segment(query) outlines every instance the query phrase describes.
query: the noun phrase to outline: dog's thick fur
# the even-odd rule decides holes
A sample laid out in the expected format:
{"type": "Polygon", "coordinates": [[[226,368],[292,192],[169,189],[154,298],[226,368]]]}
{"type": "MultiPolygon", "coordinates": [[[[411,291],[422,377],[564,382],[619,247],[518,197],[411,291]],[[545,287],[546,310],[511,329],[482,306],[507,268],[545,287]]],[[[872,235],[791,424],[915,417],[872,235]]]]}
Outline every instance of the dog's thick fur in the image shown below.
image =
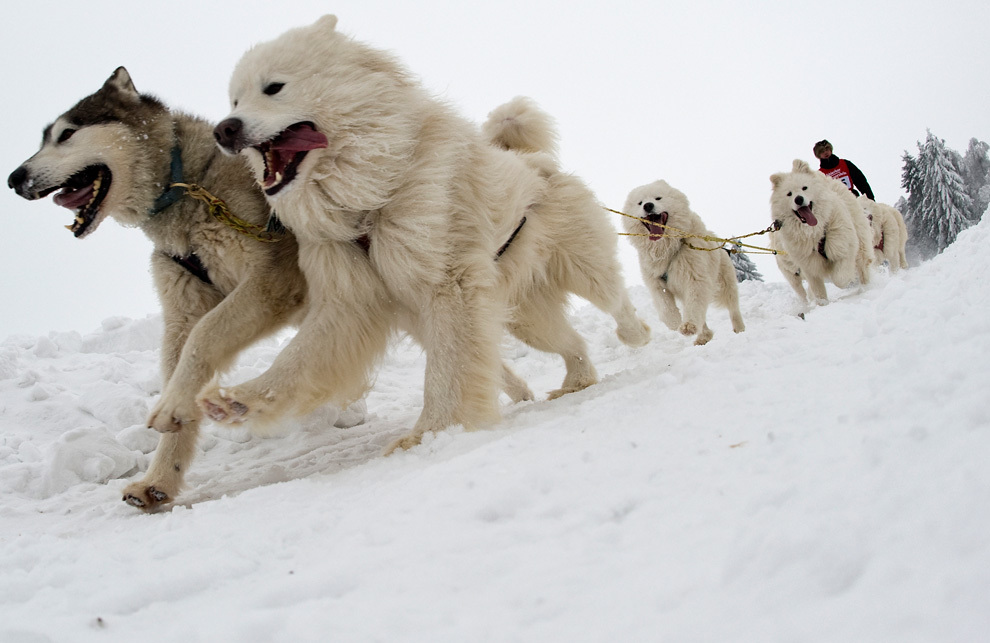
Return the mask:
{"type": "Polygon", "coordinates": [[[855,197],[842,183],[814,170],[804,161],[795,159],[791,172],[774,174],[770,177],[772,192],[770,202],[772,219],[781,225],[771,236],[771,246],[787,253],[776,255],[778,266],[802,302],[807,302],[807,295],[801,280],[807,280],[811,294],[818,304],[828,304],[825,281],[829,280],[842,289],[858,279],[863,286],[869,282],[873,251],[872,234],[868,221],[855,197]]]}
{"type": "Polygon", "coordinates": [[[728,253],[720,249],[708,251],[693,248],[716,248],[718,244],[697,237],[715,235],[707,230],[700,216],[691,210],[687,197],[664,181],[659,181],[635,188],[629,193],[623,212],[645,220],[623,217],[623,224],[629,239],[638,252],[643,279],[651,294],[659,316],[666,326],[687,336],[697,335],[695,345],[703,345],[712,338],[713,332],[706,324],[707,308],[714,302],[729,311],[733,330],[738,333],[746,330],[740,311],[736,273],[728,253]]]}
{"type": "Polygon", "coordinates": [[[905,222],[900,212],[895,208],[886,204],[875,202],[864,195],[859,195],[858,201],[869,221],[873,236],[873,245],[877,264],[882,265],[886,260],[892,273],[897,272],[900,268],[908,269],[908,263],[906,257],[906,246],[908,234],[905,222]]]}
{"type": "Polygon", "coordinates": [[[528,101],[518,101],[489,125],[489,138],[423,89],[392,56],[338,33],[335,16],[325,16],[309,27],[294,29],[247,52],[235,68],[229,88],[233,111],[216,129],[217,140],[228,152],[245,154],[281,219],[299,238],[301,266],[309,284],[310,310],[298,333],[265,374],[237,386],[207,389],[201,400],[210,417],[225,422],[280,416],[331,399],[343,402],[362,395],[394,329],[407,330],[426,350],[423,409],[413,429],[388,449],[418,445],[423,434],[453,425],[483,426],[499,419],[497,392],[506,375],[498,353],[504,328],[537,349],[562,354],[568,370],[562,386],[552,396],[582,389],[597,381],[584,342],[566,321],[567,294],[576,292],[616,318],[619,338],[632,346],[647,343],[650,330],[636,315],[621,278],[615,232],[591,192],[579,179],[558,170],[556,159],[545,151],[556,136],[550,131],[513,138],[509,133],[518,125],[548,122],[528,101]]]}
{"type": "Polygon", "coordinates": [[[164,329],[161,363],[163,392],[149,419],[149,426],[163,432],[155,457],[143,480],[125,487],[124,501],[148,511],[176,498],[194,453],[202,415],[194,398],[215,373],[231,364],[239,350],[263,336],[299,320],[305,310],[306,284],[297,263],[297,243],[290,233],[277,243],[263,243],[243,235],[213,218],[203,203],[186,196],[154,214],[155,202],[171,182],[171,150],[180,149],[184,181],[199,184],[227,202],[233,214],[258,226],[267,224],[270,208],[243,160],[219,153],[213,138],[212,125],[201,119],[171,110],[155,98],[138,93],[124,67],[118,68],[100,90],[82,100],[45,130],[41,149],[12,174],[8,182],[24,198],[36,199],[61,189],[55,201],[74,210],[76,219],[70,228],[79,239],[93,232],[108,214],[124,225],[139,227],[154,244],[151,264],[154,282],[162,305],[164,329]]]}

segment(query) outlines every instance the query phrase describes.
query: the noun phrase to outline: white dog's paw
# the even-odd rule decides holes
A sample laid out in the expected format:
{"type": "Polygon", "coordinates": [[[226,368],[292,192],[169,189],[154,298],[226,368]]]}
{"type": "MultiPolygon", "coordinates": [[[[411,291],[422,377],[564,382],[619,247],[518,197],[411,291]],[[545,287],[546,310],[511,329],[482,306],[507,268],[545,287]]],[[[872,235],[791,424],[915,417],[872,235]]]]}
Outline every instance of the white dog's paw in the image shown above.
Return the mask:
{"type": "Polygon", "coordinates": [[[212,387],[199,396],[198,403],[204,414],[214,422],[225,424],[234,424],[241,423],[247,420],[252,409],[238,398],[243,399],[237,393],[236,389],[225,389],[218,387],[212,387]]]}
{"type": "Polygon", "coordinates": [[[200,420],[202,415],[195,403],[181,404],[172,403],[169,396],[163,395],[152,411],[147,422],[148,427],[163,433],[180,431],[184,424],[200,420]]]}
{"type": "Polygon", "coordinates": [[[129,485],[124,489],[122,501],[145,512],[152,512],[172,502],[177,491],[168,489],[166,483],[156,483],[143,480],[129,485]]]}
{"type": "Polygon", "coordinates": [[[694,323],[688,322],[684,322],[678,330],[682,334],[686,336],[691,336],[696,335],[698,331],[697,327],[694,323]]]}
{"type": "Polygon", "coordinates": [[[651,335],[651,329],[644,321],[637,319],[638,325],[628,329],[617,328],[617,336],[623,343],[631,347],[637,348],[645,345],[649,342],[651,335]]]}
{"type": "Polygon", "coordinates": [[[698,334],[694,344],[699,346],[707,344],[711,340],[713,336],[713,331],[706,327],[698,334]]]}
{"type": "Polygon", "coordinates": [[[399,450],[407,450],[422,443],[422,439],[425,432],[414,430],[392,442],[384,451],[384,455],[387,456],[399,450]]]}

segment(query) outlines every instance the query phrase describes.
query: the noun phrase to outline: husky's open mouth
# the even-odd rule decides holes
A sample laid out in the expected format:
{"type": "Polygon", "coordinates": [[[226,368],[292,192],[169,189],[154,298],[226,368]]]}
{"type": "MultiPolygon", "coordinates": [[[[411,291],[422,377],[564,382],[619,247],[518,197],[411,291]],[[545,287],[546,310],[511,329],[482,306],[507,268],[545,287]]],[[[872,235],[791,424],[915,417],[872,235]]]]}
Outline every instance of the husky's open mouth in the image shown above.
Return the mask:
{"type": "Polygon", "coordinates": [[[264,163],[264,173],[262,184],[265,193],[270,196],[277,193],[294,179],[300,165],[310,150],[328,147],[328,143],[325,135],[315,129],[314,123],[308,122],[301,122],[290,126],[271,139],[254,147],[261,153],[264,163]]]}
{"type": "Polygon", "coordinates": [[[808,204],[802,206],[796,210],[794,210],[794,214],[798,217],[801,222],[810,226],[817,226],[817,220],[813,213],[812,209],[813,203],[809,202],[808,204]]]}
{"type": "Polygon", "coordinates": [[[55,204],[75,211],[76,215],[73,224],[65,226],[78,238],[83,237],[100,218],[100,208],[111,186],[112,174],[106,165],[99,164],[88,166],[72,175],[69,179],[60,185],[47,189],[38,196],[42,198],[55,191],[61,190],[54,198],[55,204]]]}
{"type": "Polygon", "coordinates": [[[663,212],[654,212],[647,214],[644,218],[643,224],[649,231],[651,240],[663,237],[668,219],[668,212],[663,212]]]}

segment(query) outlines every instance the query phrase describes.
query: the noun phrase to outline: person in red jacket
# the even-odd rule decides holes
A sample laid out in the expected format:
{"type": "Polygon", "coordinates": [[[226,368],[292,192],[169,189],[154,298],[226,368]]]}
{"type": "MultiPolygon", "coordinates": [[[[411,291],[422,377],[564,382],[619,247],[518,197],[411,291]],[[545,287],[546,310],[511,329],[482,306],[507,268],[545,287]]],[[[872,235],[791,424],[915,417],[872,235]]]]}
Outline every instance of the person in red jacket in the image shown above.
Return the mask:
{"type": "Polygon", "coordinates": [[[864,194],[870,199],[875,201],[874,195],[865,176],[854,163],[846,159],[842,159],[834,155],[832,144],[826,140],[821,140],[815,144],[813,150],[815,157],[820,160],[820,171],[830,177],[842,181],[855,195],[864,194]]]}

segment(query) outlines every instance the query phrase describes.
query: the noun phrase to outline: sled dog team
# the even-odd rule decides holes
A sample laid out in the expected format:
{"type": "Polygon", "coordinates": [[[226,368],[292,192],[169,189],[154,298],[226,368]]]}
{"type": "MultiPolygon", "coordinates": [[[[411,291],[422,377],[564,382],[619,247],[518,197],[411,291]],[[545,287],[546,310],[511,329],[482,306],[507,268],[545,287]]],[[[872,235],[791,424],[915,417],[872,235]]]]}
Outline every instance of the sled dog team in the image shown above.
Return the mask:
{"type": "MultiPolygon", "coordinates": [[[[41,149],[8,177],[8,185],[29,200],[48,196],[74,213],[69,229],[78,239],[92,234],[108,215],[143,230],[153,244],[152,275],[163,308],[162,393],[147,422],[162,438],[144,478],[124,488],[124,501],[149,512],[175,500],[194,454],[201,420],[260,425],[331,402],[344,406],[362,400],[393,336],[405,332],[423,347],[426,357],[423,405],[418,421],[388,451],[416,446],[424,434],[458,424],[472,429],[498,421],[500,390],[515,402],[535,399],[531,390],[500,358],[499,346],[505,330],[537,350],[560,354],[567,370],[552,399],[598,382],[585,341],[567,322],[567,300],[574,293],[614,317],[618,339],[634,348],[648,343],[651,330],[636,314],[621,277],[615,231],[589,187],[559,166],[553,120],[525,97],[494,109],[480,130],[427,92],[394,57],[339,33],[332,15],[249,50],[235,67],[230,84],[231,114],[215,126],[138,92],[124,67],[45,129],[41,149]],[[217,378],[249,344],[290,325],[298,331],[264,374],[235,386],[219,386],[217,378]]],[[[825,279],[843,287],[857,279],[866,284],[873,260],[889,260],[892,271],[904,266],[904,223],[895,209],[856,198],[840,183],[795,160],[792,172],[772,175],[771,211],[779,224],[772,241],[781,270],[803,300],[805,280],[815,300],[826,303],[825,279]]],[[[728,254],[700,237],[711,236],[683,193],[659,180],[630,192],[624,223],[662,323],[704,345],[713,337],[705,316],[711,303],[728,308],[733,331],[743,332],[735,271],[728,254]]]]}

